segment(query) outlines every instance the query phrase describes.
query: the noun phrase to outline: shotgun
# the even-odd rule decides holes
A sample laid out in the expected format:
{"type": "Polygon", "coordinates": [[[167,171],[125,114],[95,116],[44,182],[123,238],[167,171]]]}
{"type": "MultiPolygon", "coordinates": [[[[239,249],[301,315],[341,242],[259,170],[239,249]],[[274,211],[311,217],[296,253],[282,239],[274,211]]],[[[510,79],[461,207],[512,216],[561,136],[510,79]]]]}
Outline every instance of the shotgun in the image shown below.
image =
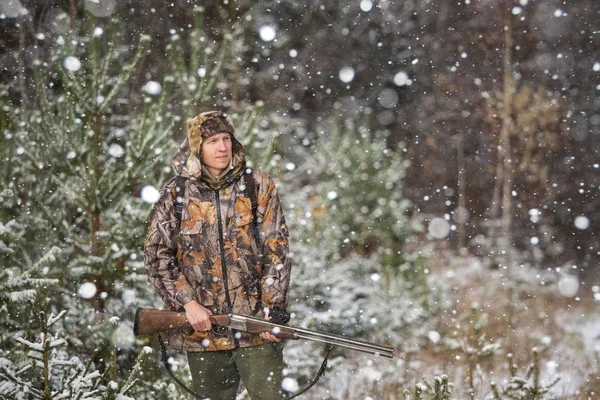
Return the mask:
{"type": "MultiPolygon", "coordinates": [[[[263,332],[270,332],[278,338],[296,340],[300,339],[309,340],[346,348],[392,359],[395,351],[389,346],[379,345],[338,335],[273,323],[263,319],[236,314],[223,314],[221,315],[210,315],[211,325],[256,334],[263,332]]],[[[136,336],[162,332],[173,329],[178,329],[186,334],[191,334],[194,330],[187,321],[185,312],[144,308],[137,308],[134,323],[134,332],[136,336]]]]}

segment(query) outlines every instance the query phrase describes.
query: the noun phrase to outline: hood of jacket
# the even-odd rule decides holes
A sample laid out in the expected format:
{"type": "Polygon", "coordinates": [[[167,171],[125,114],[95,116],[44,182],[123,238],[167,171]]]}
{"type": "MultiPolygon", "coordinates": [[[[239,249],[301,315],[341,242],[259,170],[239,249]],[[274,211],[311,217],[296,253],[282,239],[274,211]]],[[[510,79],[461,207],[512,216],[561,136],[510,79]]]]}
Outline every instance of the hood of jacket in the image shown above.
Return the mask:
{"type": "MultiPolygon", "coordinates": [[[[210,136],[219,132],[212,132],[207,129],[207,122],[212,119],[219,118],[229,128],[232,141],[232,170],[236,172],[242,170],[245,166],[245,152],[243,146],[234,135],[235,129],[233,124],[226,114],[220,111],[208,111],[200,114],[188,121],[187,128],[187,136],[172,159],[172,163],[178,175],[188,178],[193,178],[199,180],[203,174],[203,169],[200,152],[203,140],[210,136]]],[[[231,170],[230,172],[225,175],[231,175],[231,170]]]]}

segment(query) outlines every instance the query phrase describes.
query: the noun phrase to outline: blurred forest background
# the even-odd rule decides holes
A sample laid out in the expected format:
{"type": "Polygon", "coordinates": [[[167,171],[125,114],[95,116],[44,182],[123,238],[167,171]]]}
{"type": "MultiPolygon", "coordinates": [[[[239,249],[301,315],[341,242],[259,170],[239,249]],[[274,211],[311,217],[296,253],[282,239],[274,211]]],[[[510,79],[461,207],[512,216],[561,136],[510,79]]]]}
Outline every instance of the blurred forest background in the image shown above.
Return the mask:
{"type": "MultiPolygon", "coordinates": [[[[599,240],[600,204],[600,9],[597,0],[410,0],[296,1],[0,0],[0,399],[161,399],[185,397],[162,370],[153,338],[133,338],[131,327],[136,306],[163,307],[144,275],[142,250],[147,218],[162,182],[173,174],[169,162],[185,132],[185,120],[203,111],[220,108],[231,114],[253,167],[267,171],[278,182],[292,236],[294,273],[290,300],[294,325],[340,333],[395,346],[398,357],[390,363],[338,349],[322,382],[302,397],[308,399],[542,399],[591,399],[599,396],[600,313],[599,240]]],[[[320,364],[320,346],[304,343],[286,345],[287,389],[294,391],[308,382],[320,364]]],[[[185,358],[172,353],[170,364],[183,381],[190,383],[185,358]]]]}

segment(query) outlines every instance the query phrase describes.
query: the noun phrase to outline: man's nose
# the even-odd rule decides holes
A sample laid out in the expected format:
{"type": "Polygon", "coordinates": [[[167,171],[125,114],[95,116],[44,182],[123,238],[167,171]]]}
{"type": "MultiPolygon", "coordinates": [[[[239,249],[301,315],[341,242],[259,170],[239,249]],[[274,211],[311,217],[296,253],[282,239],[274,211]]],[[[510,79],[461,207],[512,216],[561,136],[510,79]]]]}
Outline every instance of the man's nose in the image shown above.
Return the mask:
{"type": "Polygon", "coordinates": [[[225,151],[227,148],[225,142],[223,140],[219,140],[217,144],[217,149],[220,151],[225,151]]]}

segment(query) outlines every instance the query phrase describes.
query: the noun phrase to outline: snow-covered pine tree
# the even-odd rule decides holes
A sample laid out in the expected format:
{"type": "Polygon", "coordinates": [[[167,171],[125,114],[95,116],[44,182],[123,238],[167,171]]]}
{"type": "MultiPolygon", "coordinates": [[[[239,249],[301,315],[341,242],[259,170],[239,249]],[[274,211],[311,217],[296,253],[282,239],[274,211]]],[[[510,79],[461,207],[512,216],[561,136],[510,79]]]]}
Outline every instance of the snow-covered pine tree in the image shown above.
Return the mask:
{"type": "MultiPolygon", "coordinates": [[[[304,199],[295,199],[296,223],[293,228],[301,234],[300,239],[309,246],[318,247],[319,251],[304,252],[304,257],[309,253],[322,260],[321,264],[330,265],[324,272],[336,264],[345,264],[355,259],[357,263],[356,269],[383,295],[396,296],[399,282],[404,290],[412,289],[410,295],[419,296],[425,292],[427,275],[424,266],[424,257],[410,250],[411,234],[415,234],[414,227],[419,226],[409,216],[410,203],[403,197],[402,188],[405,166],[400,152],[388,147],[389,132],[371,129],[369,118],[370,113],[367,109],[361,119],[341,121],[335,116],[318,127],[314,138],[307,138],[310,147],[305,147],[304,161],[294,172],[294,181],[299,184],[297,190],[290,190],[304,199]]],[[[347,264],[343,269],[347,275],[352,268],[347,264]]],[[[332,278],[336,283],[344,280],[332,278]]]]}
{"type": "Polygon", "coordinates": [[[489,365],[494,363],[494,356],[498,354],[501,350],[501,341],[497,340],[490,340],[486,335],[486,328],[488,328],[488,314],[477,308],[477,304],[472,304],[470,312],[466,312],[458,318],[455,328],[443,342],[450,351],[460,353],[465,356],[459,358],[465,360],[466,366],[465,382],[470,396],[476,397],[476,387],[479,385],[477,372],[482,370],[482,366],[489,367],[489,365]]]}
{"type": "Polygon", "coordinates": [[[404,248],[410,231],[407,214],[410,204],[402,195],[402,183],[406,167],[399,153],[388,147],[388,138],[391,132],[374,130],[371,125],[369,109],[365,110],[361,120],[349,120],[341,121],[338,116],[340,104],[336,104],[331,120],[319,126],[308,156],[306,166],[311,169],[314,182],[314,197],[310,199],[313,206],[313,218],[314,228],[333,245],[331,256],[342,257],[347,254],[355,253],[367,256],[377,254],[381,263],[395,273],[399,273],[406,260],[404,248]],[[326,223],[321,223],[320,217],[327,213],[326,223]]]}
{"type": "Polygon", "coordinates": [[[543,349],[535,348],[532,349],[533,360],[523,375],[518,375],[512,354],[507,354],[508,368],[511,377],[504,382],[507,382],[501,390],[496,383],[492,381],[491,386],[494,400],[512,399],[533,400],[547,398],[549,392],[560,380],[560,376],[551,376],[551,378],[541,379],[541,369],[540,354],[549,348],[545,345],[543,349]]]}
{"type": "MultiPolygon", "coordinates": [[[[149,43],[148,37],[141,37],[134,50],[120,44],[118,21],[108,26],[90,24],[87,35],[64,34],[55,36],[50,32],[44,37],[48,52],[41,52],[32,69],[33,78],[28,83],[36,94],[25,103],[11,98],[3,87],[1,154],[2,158],[0,226],[1,253],[4,277],[0,307],[4,310],[0,335],[5,351],[3,365],[16,374],[23,363],[16,336],[34,344],[43,329],[42,319],[34,317],[40,312],[65,315],[53,324],[57,336],[65,340],[63,351],[76,358],[92,362],[93,368],[106,372],[116,381],[135,364],[135,355],[126,349],[135,343],[131,332],[132,303],[140,297],[149,302],[153,295],[140,271],[141,245],[153,190],[165,176],[166,156],[174,146],[170,133],[176,118],[165,110],[170,82],[148,82],[144,88],[146,95],[142,97],[130,79],[138,68],[149,43]]],[[[44,369],[33,363],[28,373],[28,387],[58,390],[52,381],[47,385],[44,378],[44,369]]],[[[82,362],[64,364],[66,376],[76,372],[82,362]]],[[[169,397],[166,385],[155,390],[153,398],[169,397]]]]}
{"type": "MultiPolygon", "coordinates": [[[[292,239],[293,270],[290,304],[295,324],[396,345],[405,339],[409,328],[439,310],[440,304],[435,291],[430,291],[424,257],[409,246],[416,224],[408,215],[410,204],[402,195],[402,184],[405,168],[401,153],[389,148],[387,141],[390,132],[371,130],[368,110],[356,120],[340,121],[335,115],[318,125],[315,133],[291,121],[299,145],[288,152],[295,163],[287,162],[282,192],[292,239]]],[[[319,345],[304,343],[289,343],[286,350],[292,376],[303,382],[319,367],[319,345]]],[[[324,376],[323,388],[345,376],[357,377],[365,366],[351,361],[336,365],[336,372],[324,376]]],[[[384,379],[396,380],[397,376],[391,375],[384,379]]],[[[352,358],[361,359],[353,353],[352,358]]]]}
{"type": "Polygon", "coordinates": [[[187,37],[183,39],[180,34],[171,34],[170,43],[167,47],[167,54],[170,60],[172,69],[171,73],[175,80],[182,99],[183,110],[185,119],[191,118],[199,113],[199,109],[207,104],[215,103],[214,95],[217,89],[225,89],[226,85],[223,78],[225,63],[231,58],[231,45],[234,39],[234,34],[228,32],[224,34],[222,42],[218,44],[208,38],[203,31],[205,8],[197,5],[194,9],[194,24],[187,37]],[[189,52],[184,51],[184,43],[189,47],[189,52]],[[189,60],[185,57],[189,53],[189,60]]]}
{"type": "Polygon", "coordinates": [[[421,383],[417,383],[412,390],[406,389],[403,391],[402,398],[404,400],[447,400],[451,398],[451,395],[453,384],[448,381],[448,376],[443,375],[441,376],[435,376],[432,383],[425,380],[421,383]],[[423,396],[427,394],[427,398],[423,396]]]}
{"type": "Polygon", "coordinates": [[[167,48],[167,56],[172,61],[169,65],[168,78],[173,82],[175,95],[181,107],[181,116],[184,121],[210,108],[227,110],[236,127],[236,136],[246,147],[249,166],[267,171],[275,165],[270,163],[273,157],[278,158],[276,151],[278,133],[265,128],[272,124],[269,117],[262,116],[262,102],[252,104],[239,101],[232,92],[232,88],[237,86],[239,77],[229,73],[232,65],[237,62],[236,55],[244,49],[243,38],[238,27],[234,26],[232,30],[224,31],[220,42],[210,38],[204,31],[204,19],[205,7],[197,6],[193,9],[194,21],[191,29],[183,33],[172,33],[167,48]]]}
{"type": "Polygon", "coordinates": [[[78,356],[70,356],[67,348],[70,344],[67,333],[61,327],[55,332],[53,326],[63,318],[68,311],[64,310],[57,315],[51,314],[47,316],[43,311],[33,314],[40,322],[41,330],[32,341],[20,336],[14,338],[23,347],[14,351],[20,356],[7,358],[8,354],[0,353],[0,397],[20,400],[61,398],[59,399],[111,399],[132,400],[137,397],[128,397],[135,384],[143,375],[143,370],[153,349],[146,347],[141,350],[127,378],[119,382],[111,381],[108,375],[111,370],[107,369],[102,373],[93,367],[93,361],[98,351],[96,349],[85,365],[78,356]],[[44,382],[40,382],[40,372],[44,382]]]}

